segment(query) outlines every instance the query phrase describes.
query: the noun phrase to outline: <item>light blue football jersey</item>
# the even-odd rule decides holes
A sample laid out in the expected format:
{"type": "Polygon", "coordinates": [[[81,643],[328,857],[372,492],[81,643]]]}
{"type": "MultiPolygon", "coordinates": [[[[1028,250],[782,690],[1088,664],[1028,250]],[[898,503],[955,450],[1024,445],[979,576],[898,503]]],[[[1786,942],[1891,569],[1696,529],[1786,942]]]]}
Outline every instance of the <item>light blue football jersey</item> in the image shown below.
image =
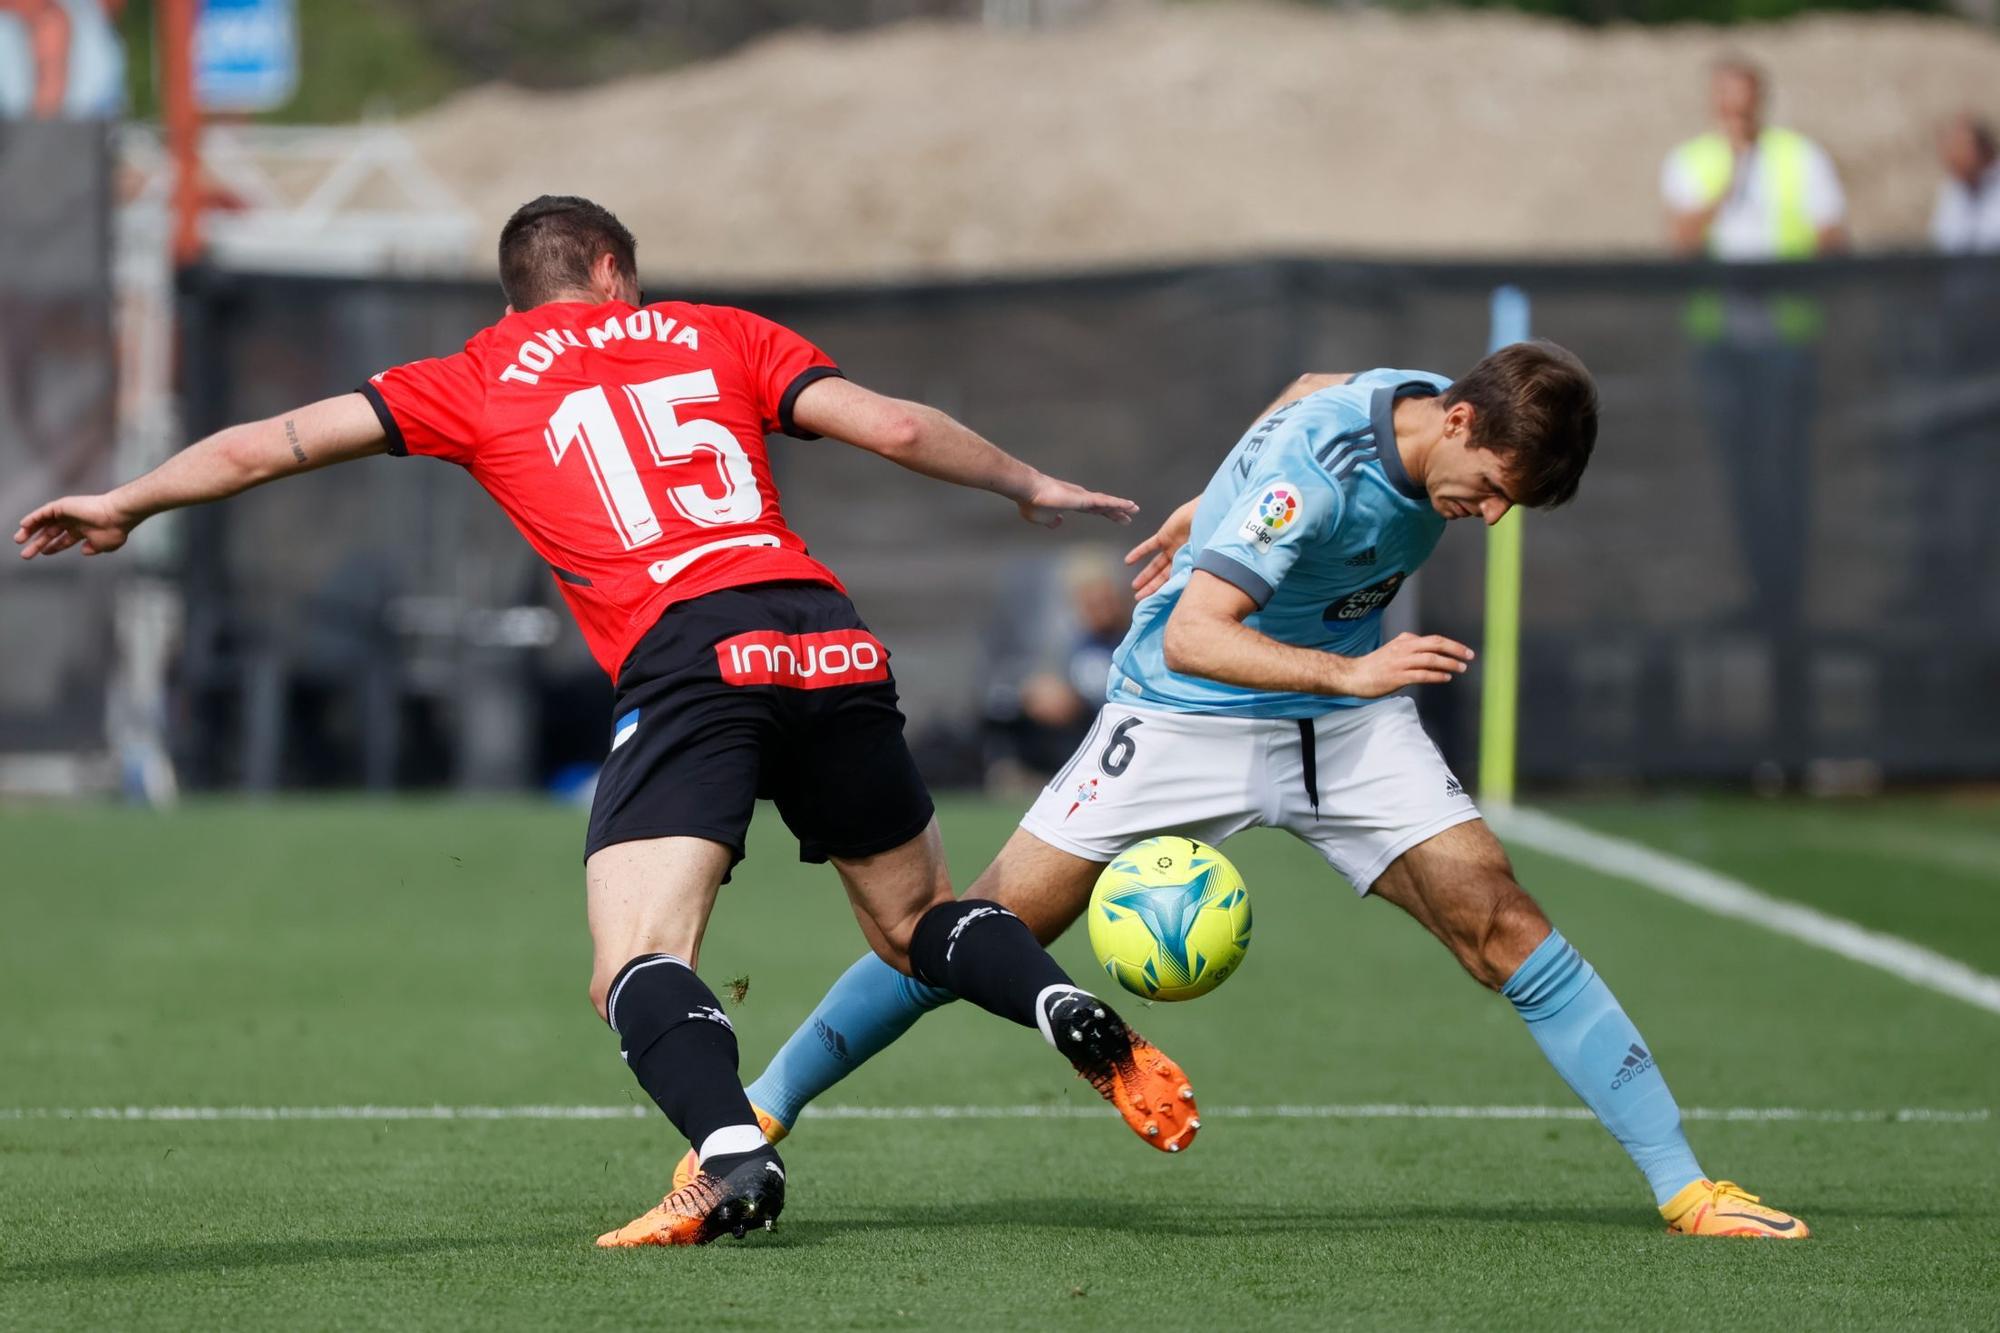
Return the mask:
{"type": "Polygon", "coordinates": [[[1434,396],[1450,386],[1448,378],[1427,372],[1378,369],[1281,407],[1253,426],[1233,448],[1199,500],[1189,543],[1175,555],[1171,579],[1137,607],[1132,626],[1113,658],[1107,699],[1179,711],[1259,717],[1307,718],[1374,700],[1248,689],[1172,672],[1164,663],[1164,627],[1195,570],[1212,573],[1246,592],[1258,606],[1245,623],[1280,642],[1352,657],[1370,653],[1382,643],[1383,609],[1434,548],[1446,525],[1404,467],[1395,447],[1393,408],[1402,396],[1434,396]]]}

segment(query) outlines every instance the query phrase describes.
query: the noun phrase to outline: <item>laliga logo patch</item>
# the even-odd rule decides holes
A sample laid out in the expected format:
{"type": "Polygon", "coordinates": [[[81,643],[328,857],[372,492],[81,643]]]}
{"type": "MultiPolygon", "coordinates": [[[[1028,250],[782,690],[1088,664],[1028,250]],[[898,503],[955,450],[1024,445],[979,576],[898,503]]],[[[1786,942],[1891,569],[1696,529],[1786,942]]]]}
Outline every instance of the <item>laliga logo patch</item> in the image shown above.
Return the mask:
{"type": "Polygon", "coordinates": [[[1288,482],[1281,481],[1269,489],[1258,501],[1252,513],[1243,526],[1242,535],[1260,547],[1268,548],[1301,516],[1302,508],[1300,491],[1288,482]]]}

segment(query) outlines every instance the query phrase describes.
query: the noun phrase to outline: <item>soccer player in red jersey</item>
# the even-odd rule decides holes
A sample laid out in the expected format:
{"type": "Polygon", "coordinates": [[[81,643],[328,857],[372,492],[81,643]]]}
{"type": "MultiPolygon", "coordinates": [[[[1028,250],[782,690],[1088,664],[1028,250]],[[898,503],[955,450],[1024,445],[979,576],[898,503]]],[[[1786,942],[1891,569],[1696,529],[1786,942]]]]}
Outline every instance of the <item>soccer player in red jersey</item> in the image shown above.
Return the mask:
{"type": "Polygon", "coordinates": [[[383,453],[433,455],[467,468],[549,566],[593,653],[616,683],[611,750],[600,777],[585,844],[588,916],[595,954],[589,993],[636,1078],[700,1156],[699,1174],[599,1245],[696,1244],[773,1221],[784,1203],[784,1172],[739,1084],[734,1030],[694,965],[716,893],[738,861],[755,799],[771,797],[808,861],[833,861],[872,949],[896,968],[1042,1033],[1155,1147],[1178,1151],[1199,1126],[1181,1070],[1065,975],[1016,916],[990,901],[954,899],[931,801],[906,747],[887,651],[862,623],[839,582],[784,522],[764,443],[767,432],[838,439],[934,478],[1005,495],[1028,520],[1053,526],[1068,511],[1128,522],[1137,506],[1039,473],[941,412],[854,386],[822,351],[789,330],[742,310],[670,301],[640,304],[633,237],[606,209],[581,198],[544,196],[520,208],[500,232],[499,267],[508,313],[453,355],[390,368],[356,391],[216,433],[111,493],[56,499],[24,517],[14,537],[24,557],[115,551],[148,515],[235,494],[272,479],[383,453]]]}

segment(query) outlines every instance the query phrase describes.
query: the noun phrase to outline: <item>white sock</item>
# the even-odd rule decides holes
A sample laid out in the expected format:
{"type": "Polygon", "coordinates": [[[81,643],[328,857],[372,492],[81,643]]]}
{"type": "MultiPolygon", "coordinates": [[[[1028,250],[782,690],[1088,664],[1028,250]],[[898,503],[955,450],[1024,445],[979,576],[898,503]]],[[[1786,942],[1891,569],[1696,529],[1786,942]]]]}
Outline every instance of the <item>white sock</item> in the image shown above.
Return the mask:
{"type": "Polygon", "coordinates": [[[766,1139],[761,1129],[754,1123],[729,1126],[713,1131],[697,1149],[697,1157],[704,1162],[716,1155],[732,1155],[750,1152],[766,1146],[766,1139]]]}
{"type": "Polygon", "coordinates": [[[1073,985],[1057,984],[1045,988],[1039,993],[1035,1002],[1036,1021],[1040,1032],[1053,1048],[1056,1044],[1049,1017],[1049,1009],[1052,1001],[1065,995],[1073,993],[1088,997],[1089,993],[1073,985]]]}

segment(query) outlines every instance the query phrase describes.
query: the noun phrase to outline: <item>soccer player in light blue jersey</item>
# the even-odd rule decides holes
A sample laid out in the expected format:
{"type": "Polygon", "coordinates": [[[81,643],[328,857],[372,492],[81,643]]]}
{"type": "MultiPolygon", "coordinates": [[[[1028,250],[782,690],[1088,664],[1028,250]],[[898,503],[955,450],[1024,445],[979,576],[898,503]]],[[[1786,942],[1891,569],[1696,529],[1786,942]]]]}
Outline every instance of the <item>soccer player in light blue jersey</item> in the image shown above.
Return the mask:
{"type": "MultiPolygon", "coordinates": [[[[1486,358],[1459,380],[1404,369],[1302,377],[1236,443],[1203,493],[1132,553],[1142,602],[1113,662],[1105,705],[1078,752],[1047,786],[969,896],[1002,904],[1049,942],[1081,915],[1101,868],[1137,840],[1173,832],[1216,843],[1250,826],[1279,826],[1313,846],[1360,893],[1398,905],[1448,947],[1470,975],[1512,1003],[1545,1056],[1639,1166],[1672,1233],[1805,1238],[1806,1224],[1703,1172],[1682,1133],[1680,1111],[1640,1034],[1605,984],[1516,882],[1507,856],[1421,726],[1406,686],[1447,683],[1466,670],[1473,650],[1444,637],[1400,634],[1384,643],[1383,609],[1432,551],[1450,519],[1500,520],[1513,506],[1552,507],[1574,497],[1598,429],[1595,385],[1577,357],[1550,342],[1517,343],[1486,358]]],[[[768,1135],[782,1138],[803,1106],[949,997],[868,956],[851,967],[748,1091],[768,1135]]]]}

